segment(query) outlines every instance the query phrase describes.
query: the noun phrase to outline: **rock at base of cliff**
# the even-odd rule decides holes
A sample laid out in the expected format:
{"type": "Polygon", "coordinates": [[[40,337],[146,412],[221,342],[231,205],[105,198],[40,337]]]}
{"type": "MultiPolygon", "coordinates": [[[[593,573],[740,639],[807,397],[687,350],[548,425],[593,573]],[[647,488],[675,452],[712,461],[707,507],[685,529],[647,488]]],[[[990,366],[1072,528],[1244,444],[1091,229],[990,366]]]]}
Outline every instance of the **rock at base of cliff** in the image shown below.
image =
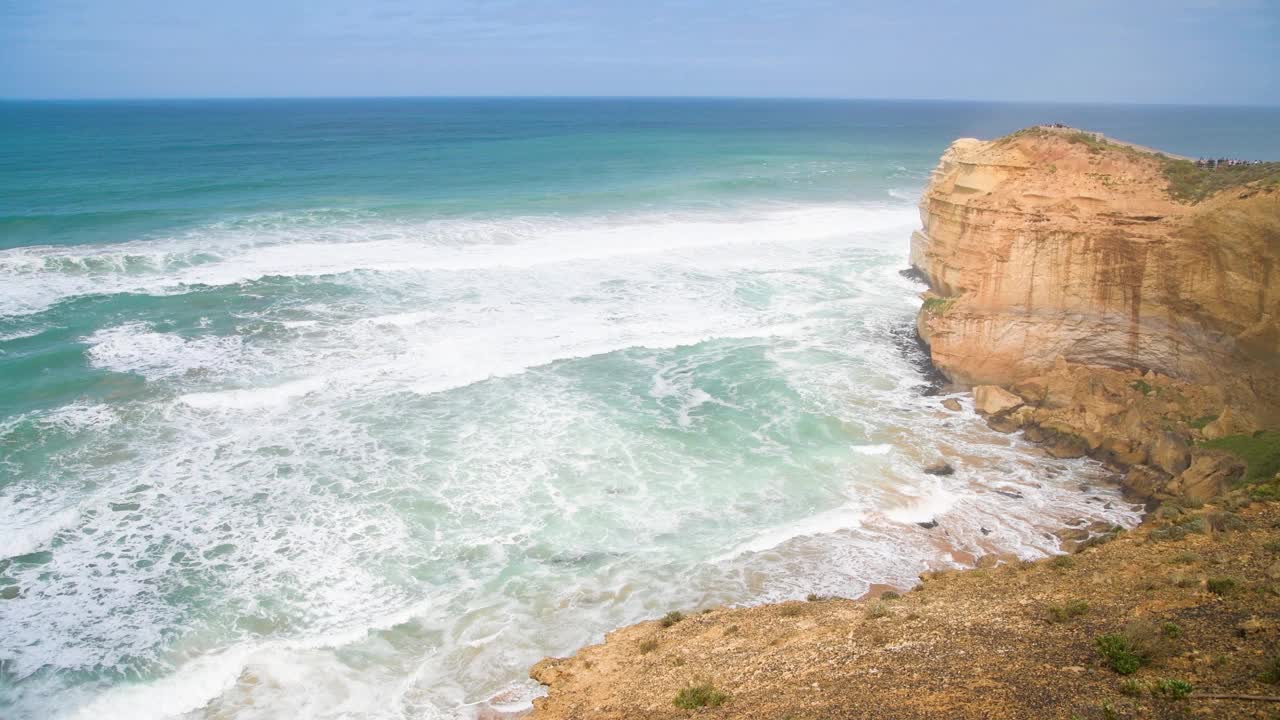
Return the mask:
{"type": "Polygon", "coordinates": [[[973,393],[975,408],[978,412],[988,415],[1001,415],[1012,411],[1023,405],[1022,399],[998,386],[990,385],[983,385],[974,388],[973,393]]]}
{"type": "Polygon", "coordinates": [[[1089,445],[1082,437],[1067,433],[1059,432],[1043,428],[1038,428],[1035,434],[1047,453],[1054,458],[1065,459],[1084,457],[1089,452],[1089,445]]]}
{"type": "Polygon", "coordinates": [[[1121,483],[1122,487],[1132,498],[1144,501],[1154,498],[1157,493],[1164,492],[1171,478],[1166,472],[1146,465],[1133,465],[1126,474],[1121,483]]]}
{"type": "Polygon", "coordinates": [[[944,461],[937,461],[925,467],[924,470],[925,474],[940,476],[947,476],[954,473],[954,468],[948,463],[944,461]]]}
{"type": "Polygon", "coordinates": [[[1168,484],[1169,492],[1192,502],[1205,502],[1220,494],[1243,475],[1246,465],[1238,458],[1229,454],[1198,449],[1193,451],[1190,465],[1183,473],[1168,484]]]}
{"type": "Polygon", "coordinates": [[[1258,429],[1256,424],[1251,419],[1235,412],[1228,405],[1218,417],[1203,428],[1203,436],[1207,439],[1214,439],[1239,434],[1251,434],[1258,429]]]}
{"type": "Polygon", "coordinates": [[[1150,464],[1159,468],[1170,475],[1175,476],[1187,469],[1190,464],[1190,448],[1186,441],[1176,433],[1165,430],[1158,435],[1150,450],[1150,464]]]}
{"type": "Polygon", "coordinates": [[[958,400],[954,398],[947,398],[941,403],[944,408],[951,411],[956,412],[960,411],[962,407],[958,400]]]}

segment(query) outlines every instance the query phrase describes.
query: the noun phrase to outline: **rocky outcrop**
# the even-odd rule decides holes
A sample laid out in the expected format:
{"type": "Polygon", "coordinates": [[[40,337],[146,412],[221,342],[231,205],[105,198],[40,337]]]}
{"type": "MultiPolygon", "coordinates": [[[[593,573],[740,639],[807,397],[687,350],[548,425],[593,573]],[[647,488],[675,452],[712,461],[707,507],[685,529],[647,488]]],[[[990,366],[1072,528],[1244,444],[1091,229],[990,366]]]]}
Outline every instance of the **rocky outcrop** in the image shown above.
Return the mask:
{"type": "Polygon", "coordinates": [[[921,202],[922,229],[912,239],[912,265],[930,283],[916,324],[936,366],[955,383],[974,385],[974,406],[998,432],[1023,431],[1055,457],[1093,455],[1128,470],[1123,486],[1141,500],[1172,498],[1201,502],[1228,487],[1244,470],[1239,458],[1198,448],[1198,442],[1280,426],[1280,165],[1271,178],[1266,168],[1234,186],[1213,170],[1075,130],[1032,128],[992,142],[967,139],[953,142],[935,171],[921,202]],[[1188,193],[1191,181],[1200,183],[1219,192],[1188,193]]]}
{"type": "Polygon", "coordinates": [[[1184,174],[1216,172],[1074,130],[1034,128],[995,141],[957,140],[944,154],[921,201],[922,229],[913,236],[911,262],[931,286],[917,324],[939,370],[961,384],[1009,386],[1050,371],[1060,357],[1070,364],[1145,372],[1216,389],[1219,409],[1228,406],[1240,427],[1280,425],[1280,188],[1273,179],[1233,187],[1193,203],[1176,199],[1184,174]]]}

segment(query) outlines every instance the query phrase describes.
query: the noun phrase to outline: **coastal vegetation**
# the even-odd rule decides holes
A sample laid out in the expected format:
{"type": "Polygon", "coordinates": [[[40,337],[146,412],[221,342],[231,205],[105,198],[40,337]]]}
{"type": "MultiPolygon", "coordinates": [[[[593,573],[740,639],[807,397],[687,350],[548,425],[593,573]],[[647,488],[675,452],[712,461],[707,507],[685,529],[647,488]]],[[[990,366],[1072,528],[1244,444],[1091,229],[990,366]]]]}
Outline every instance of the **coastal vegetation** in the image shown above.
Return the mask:
{"type": "Polygon", "coordinates": [[[1199,446],[1209,449],[1226,451],[1240,458],[1246,465],[1246,471],[1243,480],[1247,483],[1255,483],[1275,477],[1280,471],[1280,431],[1257,431],[1249,434],[1240,434],[1202,441],[1199,446]]]}
{"type": "Polygon", "coordinates": [[[707,707],[718,707],[727,701],[728,696],[708,683],[701,683],[683,688],[678,692],[673,702],[675,706],[683,709],[692,710],[707,707]]]}
{"type": "MultiPolygon", "coordinates": [[[[1136,160],[1149,160],[1159,163],[1160,171],[1167,183],[1166,191],[1171,198],[1179,202],[1191,204],[1199,203],[1221,191],[1253,184],[1261,186],[1280,186],[1280,162],[1243,162],[1208,165],[1129,144],[1112,140],[1099,133],[1076,130],[1069,128],[1055,129],[1036,126],[1023,129],[1002,138],[1000,142],[1010,142],[1022,137],[1060,137],[1074,145],[1082,146],[1095,156],[1110,152],[1123,153],[1136,160]]],[[[1059,166],[1053,164],[1048,167],[1048,173],[1056,174],[1059,166]]],[[[1111,179],[1107,178],[1103,182],[1110,185],[1111,179]]]]}

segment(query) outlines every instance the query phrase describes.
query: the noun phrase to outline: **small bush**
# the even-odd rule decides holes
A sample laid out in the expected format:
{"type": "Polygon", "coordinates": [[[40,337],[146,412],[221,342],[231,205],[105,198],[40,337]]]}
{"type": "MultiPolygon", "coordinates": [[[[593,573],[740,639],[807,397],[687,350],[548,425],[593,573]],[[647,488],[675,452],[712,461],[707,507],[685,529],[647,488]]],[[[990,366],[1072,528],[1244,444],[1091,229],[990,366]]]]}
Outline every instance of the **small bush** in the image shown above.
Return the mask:
{"type": "Polygon", "coordinates": [[[680,611],[671,611],[665,615],[660,619],[659,623],[662,628],[668,628],[678,623],[683,620],[685,616],[680,611]]]}
{"type": "Polygon", "coordinates": [[[1222,596],[1232,593],[1237,587],[1237,583],[1235,579],[1227,577],[1227,578],[1220,577],[1218,578],[1211,578],[1207,580],[1206,587],[1208,591],[1214,594],[1222,596]]]}
{"type": "Polygon", "coordinates": [[[940,315],[945,313],[954,299],[952,298],[935,297],[925,299],[922,306],[923,310],[927,312],[940,315]]]}
{"type": "Polygon", "coordinates": [[[1150,621],[1137,621],[1126,626],[1122,632],[1105,634],[1095,638],[1095,647],[1107,665],[1119,674],[1128,675],[1145,665],[1152,663],[1167,655],[1172,650],[1172,642],[1176,636],[1171,636],[1167,631],[1165,625],[1159,625],[1150,621]]]}
{"type": "Polygon", "coordinates": [[[1213,512],[1208,514],[1208,525],[1216,532],[1230,532],[1242,530],[1248,527],[1246,521],[1237,514],[1233,512],[1213,512]]]}
{"type": "Polygon", "coordinates": [[[878,601],[868,605],[865,615],[866,619],[878,619],[890,615],[890,611],[885,603],[878,601]]]}
{"type": "Polygon", "coordinates": [[[726,636],[732,635],[736,635],[740,630],[739,625],[735,624],[726,628],[724,632],[726,636]]]}
{"type": "Polygon", "coordinates": [[[1176,639],[1180,638],[1182,634],[1182,630],[1180,626],[1173,622],[1169,621],[1170,622],[1164,622],[1161,626],[1161,634],[1165,637],[1171,639],[1176,639]]]}
{"type": "Polygon", "coordinates": [[[802,606],[798,604],[790,604],[784,605],[779,609],[779,614],[784,617],[794,617],[799,616],[802,612],[802,606]]]}
{"type": "Polygon", "coordinates": [[[658,643],[656,639],[647,639],[640,642],[638,649],[641,654],[647,654],[658,648],[658,643]]]}
{"type": "Polygon", "coordinates": [[[1196,553],[1189,551],[1185,551],[1172,557],[1171,562],[1184,565],[1187,564],[1193,564],[1202,560],[1201,556],[1196,553]]]}
{"type": "Polygon", "coordinates": [[[1088,611],[1089,607],[1087,601],[1076,599],[1072,599],[1061,605],[1052,605],[1047,608],[1046,613],[1047,620],[1052,623],[1063,623],[1077,617],[1085,615],[1088,611]]]}
{"type": "Polygon", "coordinates": [[[1140,379],[1131,383],[1130,386],[1134,389],[1140,392],[1145,396],[1149,396],[1154,392],[1154,388],[1144,380],[1140,379]]]}
{"type": "Polygon", "coordinates": [[[1175,541],[1184,539],[1188,535],[1194,533],[1203,533],[1207,526],[1203,518],[1196,516],[1184,515],[1175,520],[1171,525],[1154,529],[1149,534],[1150,538],[1157,541],[1175,541]]]}
{"type": "Polygon", "coordinates": [[[1134,697],[1144,695],[1147,690],[1146,684],[1136,679],[1129,678],[1123,681],[1120,686],[1120,692],[1125,695],[1134,697]]]}
{"type": "Polygon", "coordinates": [[[1074,559],[1068,555],[1060,555],[1054,557],[1050,562],[1051,566],[1057,569],[1068,569],[1074,567],[1075,563],[1074,559]]]}
{"type": "Polygon", "coordinates": [[[1185,681],[1176,679],[1162,679],[1157,680],[1152,688],[1152,694],[1166,697],[1172,699],[1183,699],[1187,697],[1191,694],[1193,689],[1191,684],[1185,681]]]}
{"type": "Polygon", "coordinates": [[[1261,681],[1269,684],[1280,685],[1280,651],[1278,651],[1266,660],[1262,673],[1259,678],[1261,681]]]}
{"type": "Polygon", "coordinates": [[[1269,552],[1274,553],[1280,554],[1280,540],[1273,541],[1269,541],[1263,545],[1263,549],[1269,552]]]}
{"type": "Polygon", "coordinates": [[[1280,476],[1268,481],[1250,486],[1248,494],[1249,499],[1254,501],[1265,502],[1280,500],[1280,476]]]}
{"type": "Polygon", "coordinates": [[[1127,675],[1135,672],[1146,662],[1134,652],[1130,644],[1123,634],[1111,633],[1095,637],[1095,646],[1106,664],[1117,673],[1127,675]]]}
{"type": "Polygon", "coordinates": [[[815,593],[811,593],[807,595],[806,600],[810,602],[817,602],[823,600],[822,596],[815,593]]]}
{"type": "Polygon", "coordinates": [[[728,696],[708,683],[701,683],[683,688],[679,691],[674,699],[674,705],[680,708],[690,710],[705,707],[718,707],[722,705],[728,700],[728,696]]]}
{"type": "Polygon", "coordinates": [[[880,595],[880,600],[885,601],[897,600],[901,598],[900,594],[894,591],[886,591],[880,595]]]}

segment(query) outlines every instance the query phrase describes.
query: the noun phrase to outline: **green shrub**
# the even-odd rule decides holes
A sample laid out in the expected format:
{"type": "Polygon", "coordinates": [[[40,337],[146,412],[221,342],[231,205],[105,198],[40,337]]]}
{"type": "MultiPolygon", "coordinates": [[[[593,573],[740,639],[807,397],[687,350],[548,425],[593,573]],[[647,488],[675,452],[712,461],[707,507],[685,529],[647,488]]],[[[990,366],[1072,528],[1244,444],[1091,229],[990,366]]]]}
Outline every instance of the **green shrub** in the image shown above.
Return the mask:
{"type": "Polygon", "coordinates": [[[1162,679],[1157,680],[1152,689],[1152,694],[1162,696],[1173,699],[1183,699],[1187,697],[1191,694],[1193,689],[1191,684],[1185,681],[1176,679],[1162,679]]]}
{"type": "Polygon", "coordinates": [[[1188,426],[1197,429],[1202,429],[1212,422],[1218,419],[1218,415],[1207,415],[1187,421],[1188,426]]]}
{"type": "Polygon", "coordinates": [[[1280,470],[1280,431],[1259,431],[1252,434],[1243,434],[1203,441],[1199,443],[1201,447],[1226,451],[1240,458],[1247,466],[1243,481],[1247,483],[1258,483],[1273,478],[1280,470]]]}
{"type": "Polygon", "coordinates": [[[890,615],[890,612],[887,606],[884,602],[877,601],[868,605],[865,615],[866,619],[878,619],[890,615]]]}
{"type": "Polygon", "coordinates": [[[1152,529],[1149,534],[1150,539],[1157,541],[1176,541],[1184,539],[1188,534],[1205,532],[1207,525],[1202,517],[1183,514],[1178,517],[1169,525],[1152,529]]]}
{"type": "Polygon", "coordinates": [[[1237,514],[1233,512],[1212,512],[1207,515],[1208,524],[1215,532],[1232,532],[1246,529],[1248,526],[1245,520],[1237,514]]]}
{"type": "Polygon", "coordinates": [[[880,595],[880,600],[887,601],[896,600],[901,598],[900,594],[894,591],[886,591],[880,595]]]}
{"type": "Polygon", "coordinates": [[[1270,684],[1280,685],[1280,648],[1274,654],[1267,659],[1259,679],[1264,682],[1270,684]]]}
{"type": "Polygon", "coordinates": [[[1123,675],[1127,675],[1137,671],[1145,662],[1143,658],[1136,654],[1126,637],[1119,633],[1111,633],[1095,637],[1095,645],[1104,662],[1116,672],[1123,675]]]}
{"type": "Polygon", "coordinates": [[[1182,634],[1182,630],[1180,626],[1173,622],[1169,621],[1170,622],[1164,622],[1161,626],[1161,632],[1163,636],[1172,639],[1176,639],[1180,638],[1182,634]]]}
{"type": "Polygon", "coordinates": [[[1237,583],[1235,579],[1227,577],[1221,577],[1217,578],[1211,578],[1207,580],[1206,586],[1209,592],[1219,595],[1226,595],[1232,593],[1237,587],[1237,583]]]}
{"type": "Polygon", "coordinates": [[[1077,617],[1085,615],[1088,611],[1089,607],[1087,601],[1076,599],[1072,599],[1061,605],[1052,605],[1047,608],[1046,613],[1046,619],[1052,623],[1063,623],[1077,617]]]}
{"type": "Polygon", "coordinates": [[[1145,396],[1149,396],[1154,392],[1154,388],[1144,380],[1140,379],[1131,383],[1130,387],[1140,392],[1145,396]]]}
{"type": "Polygon", "coordinates": [[[1054,557],[1050,562],[1051,566],[1057,569],[1066,569],[1074,567],[1075,563],[1074,559],[1068,555],[1060,555],[1054,557]]]}
{"type": "Polygon", "coordinates": [[[1147,685],[1136,679],[1130,678],[1123,681],[1120,686],[1120,692],[1125,695],[1134,697],[1144,695],[1147,690],[1147,685]]]}
{"type": "Polygon", "coordinates": [[[1268,162],[1257,164],[1213,167],[1199,167],[1192,161],[1163,157],[1163,175],[1168,182],[1168,193],[1173,199],[1183,202],[1196,203],[1222,190],[1255,182],[1273,184],[1280,180],[1280,163],[1268,162]]]}
{"type": "Polygon", "coordinates": [[[1165,627],[1173,623],[1159,625],[1151,621],[1136,621],[1126,626],[1121,632],[1104,634],[1095,638],[1095,647],[1106,664],[1119,674],[1128,675],[1143,666],[1157,661],[1171,652],[1176,635],[1171,635],[1165,627]]]}
{"type": "Polygon", "coordinates": [[[658,643],[656,639],[647,639],[640,642],[638,649],[641,654],[647,654],[658,648],[658,643]]]}
{"type": "Polygon", "coordinates": [[[677,694],[674,700],[674,705],[680,708],[690,710],[705,707],[718,707],[722,705],[728,700],[728,696],[708,683],[701,683],[683,688],[677,694]]]}
{"type": "Polygon", "coordinates": [[[941,315],[946,313],[954,298],[948,298],[933,296],[925,299],[922,306],[923,310],[927,312],[941,315]]]}
{"type": "Polygon", "coordinates": [[[662,617],[659,621],[660,626],[664,628],[668,628],[678,623],[683,620],[685,616],[680,611],[671,611],[662,617]]]}

